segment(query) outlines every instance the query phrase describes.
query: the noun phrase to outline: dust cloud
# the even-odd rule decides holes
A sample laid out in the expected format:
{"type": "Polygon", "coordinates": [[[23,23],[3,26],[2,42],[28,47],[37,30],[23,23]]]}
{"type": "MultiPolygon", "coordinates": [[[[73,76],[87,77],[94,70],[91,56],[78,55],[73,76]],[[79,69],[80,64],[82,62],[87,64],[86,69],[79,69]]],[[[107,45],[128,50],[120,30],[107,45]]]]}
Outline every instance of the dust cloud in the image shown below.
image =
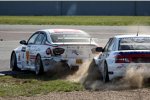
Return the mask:
{"type": "Polygon", "coordinates": [[[125,82],[131,86],[129,87],[137,88],[141,88],[147,83],[144,83],[146,79],[150,78],[150,68],[149,67],[150,65],[142,64],[138,64],[133,66],[131,65],[129,65],[127,70],[126,73],[125,77],[124,78],[125,82]]]}
{"type": "Polygon", "coordinates": [[[128,69],[127,69],[124,77],[122,78],[114,79],[108,83],[103,83],[102,78],[102,76],[98,69],[98,68],[93,60],[89,60],[80,66],[78,71],[71,75],[68,75],[65,79],[69,81],[74,82],[81,83],[86,89],[93,90],[123,90],[136,88],[140,88],[144,87],[144,85],[145,79],[150,78],[150,68],[147,67],[149,66],[143,65],[133,66],[129,65],[128,69]]]}
{"type": "Polygon", "coordinates": [[[90,68],[91,61],[89,60],[88,60],[86,61],[81,65],[80,65],[78,70],[73,74],[66,77],[66,80],[68,80],[72,82],[78,82],[83,84],[87,78],[88,78],[89,74],[93,74],[88,72],[90,68]]]}

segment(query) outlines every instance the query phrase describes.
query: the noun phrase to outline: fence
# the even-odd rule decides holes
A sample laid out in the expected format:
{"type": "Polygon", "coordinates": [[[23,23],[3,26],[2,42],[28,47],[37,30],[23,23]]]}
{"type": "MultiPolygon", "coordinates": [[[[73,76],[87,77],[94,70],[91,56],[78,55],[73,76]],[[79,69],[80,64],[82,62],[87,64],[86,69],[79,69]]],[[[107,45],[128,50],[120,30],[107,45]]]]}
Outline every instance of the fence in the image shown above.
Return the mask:
{"type": "Polygon", "coordinates": [[[136,16],[145,16],[150,15],[150,1],[0,1],[0,15],[51,15],[55,16],[64,15],[111,15],[136,16]]]}

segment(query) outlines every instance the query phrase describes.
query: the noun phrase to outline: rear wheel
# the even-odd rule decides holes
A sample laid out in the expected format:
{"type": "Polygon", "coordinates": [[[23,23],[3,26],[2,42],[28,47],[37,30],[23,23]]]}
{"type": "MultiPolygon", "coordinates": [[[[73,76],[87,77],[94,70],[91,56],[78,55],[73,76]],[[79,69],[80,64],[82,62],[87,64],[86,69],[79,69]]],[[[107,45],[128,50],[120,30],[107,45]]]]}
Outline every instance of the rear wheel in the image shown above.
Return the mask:
{"type": "Polygon", "coordinates": [[[103,79],[104,84],[105,83],[109,82],[108,67],[106,61],[104,64],[104,68],[103,79]]]}
{"type": "Polygon", "coordinates": [[[10,69],[11,67],[12,71],[19,71],[20,70],[17,65],[17,60],[15,52],[13,52],[11,56],[10,65],[10,69]]]}
{"type": "Polygon", "coordinates": [[[35,74],[38,75],[42,75],[44,72],[43,66],[42,62],[41,57],[40,55],[37,55],[35,62],[35,74]]]}

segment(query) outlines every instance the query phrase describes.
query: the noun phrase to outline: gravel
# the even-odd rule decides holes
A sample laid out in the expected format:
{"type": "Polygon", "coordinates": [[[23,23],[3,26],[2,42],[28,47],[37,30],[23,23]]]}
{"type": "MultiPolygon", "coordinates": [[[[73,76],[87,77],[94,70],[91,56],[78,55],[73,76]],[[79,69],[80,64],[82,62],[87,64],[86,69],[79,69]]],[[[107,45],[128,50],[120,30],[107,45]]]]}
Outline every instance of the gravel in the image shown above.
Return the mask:
{"type": "Polygon", "coordinates": [[[53,92],[46,95],[38,95],[30,97],[26,97],[22,96],[18,97],[4,97],[6,98],[1,97],[0,100],[149,100],[150,96],[150,89],[136,89],[134,90],[127,90],[115,91],[111,90],[95,91],[82,91],[66,92],[53,92]]]}

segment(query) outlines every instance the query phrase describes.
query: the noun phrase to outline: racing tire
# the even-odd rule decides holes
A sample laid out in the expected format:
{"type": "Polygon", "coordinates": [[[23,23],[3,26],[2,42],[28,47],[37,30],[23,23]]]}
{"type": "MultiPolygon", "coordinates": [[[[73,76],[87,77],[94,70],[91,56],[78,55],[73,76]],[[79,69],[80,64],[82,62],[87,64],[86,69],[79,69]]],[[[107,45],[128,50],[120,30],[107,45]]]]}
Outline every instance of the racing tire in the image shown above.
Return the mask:
{"type": "Polygon", "coordinates": [[[35,74],[38,75],[42,75],[44,73],[43,64],[41,58],[41,56],[39,55],[37,55],[35,61],[35,74]]]}
{"type": "Polygon", "coordinates": [[[104,64],[104,68],[103,79],[104,84],[105,83],[109,82],[108,67],[106,61],[104,64]]]}
{"type": "Polygon", "coordinates": [[[17,65],[17,58],[15,52],[12,52],[10,62],[10,67],[12,70],[13,71],[20,71],[20,70],[17,65]]]}

